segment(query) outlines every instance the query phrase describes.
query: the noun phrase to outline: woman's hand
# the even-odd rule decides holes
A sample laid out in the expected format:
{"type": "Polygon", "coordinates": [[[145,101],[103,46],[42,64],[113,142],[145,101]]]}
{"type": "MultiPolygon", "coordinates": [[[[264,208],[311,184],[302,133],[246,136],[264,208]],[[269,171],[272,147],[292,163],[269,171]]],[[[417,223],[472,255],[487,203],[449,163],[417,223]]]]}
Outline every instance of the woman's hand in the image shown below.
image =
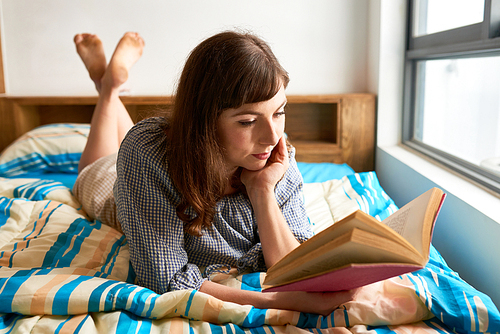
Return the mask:
{"type": "Polygon", "coordinates": [[[285,138],[281,137],[278,143],[274,148],[264,168],[256,171],[243,170],[240,177],[241,181],[245,186],[248,193],[252,192],[254,190],[274,190],[275,185],[279,182],[288,168],[289,164],[289,158],[285,138]]]}
{"type": "Polygon", "coordinates": [[[252,305],[257,308],[264,309],[270,308],[297,311],[307,313],[311,313],[320,314],[324,316],[328,315],[341,305],[354,299],[359,289],[345,291],[321,293],[317,292],[261,292],[241,290],[209,281],[205,281],[201,286],[200,291],[211,295],[223,301],[232,302],[243,305],[252,305]]]}
{"type": "Polygon", "coordinates": [[[278,143],[274,148],[266,164],[262,169],[255,171],[243,170],[240,178],[245,187],[253,208],[258,227],[260,240],[266,265],[269,268],[291,251],[299,245],[299,243],[289,228],[277,203],[274,191],[276,185],[282,178],[289,166],[289,160],[285,138],[281,137],[278,143]]]}
{"type": "Polygon", "coordinates": [[[325,316],[330,314],[341,305],[347,302],[352,301],[359,290],[355,288],[354,290],[333,292],[299,292],[301,291],[293,292],[276,292],[274,296],[272,297],[271,308],[285,309],[309,313],[319,314],[325,316]]]}

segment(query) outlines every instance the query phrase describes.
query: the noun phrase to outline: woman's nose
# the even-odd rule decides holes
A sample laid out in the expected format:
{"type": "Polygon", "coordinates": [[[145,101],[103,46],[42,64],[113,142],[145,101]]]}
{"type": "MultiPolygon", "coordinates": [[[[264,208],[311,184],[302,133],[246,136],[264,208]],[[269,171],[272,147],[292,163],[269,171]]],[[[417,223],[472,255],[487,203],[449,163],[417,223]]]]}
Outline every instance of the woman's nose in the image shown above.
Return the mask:
{"type": "Polygon", "coordinates": [[[278,125],[271,121],[269,121],[262,127],[260,138],[261,138],[260,142],[261,144],[270,145],[276,145],[276,144],[279,140],[282,134],[280,128],[278,128],[278,125]]]}

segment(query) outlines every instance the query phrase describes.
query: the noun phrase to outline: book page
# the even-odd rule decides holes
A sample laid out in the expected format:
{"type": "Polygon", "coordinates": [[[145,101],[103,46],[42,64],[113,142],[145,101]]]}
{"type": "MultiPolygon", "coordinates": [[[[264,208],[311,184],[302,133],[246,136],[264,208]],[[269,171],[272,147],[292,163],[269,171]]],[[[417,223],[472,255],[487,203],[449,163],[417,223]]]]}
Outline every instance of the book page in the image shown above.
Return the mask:
{"type": "Polygon", "coordinates": [[[386,225],[390,227],[395,231],[402,236],[405,234],[405,229],[408,222],[408,220],[411,208],[407,208],[405,209],[401,209],[398,215],[397,215],[388,221],[387,220],[386,225]]]}
{"type": "Polygon", "coordinates": [[[419,253],[426,255],[429,249],[427,249],[434,222],[435,212],[441,201],[442,193],[439,189],[433,188],[418,197],[404,206],[399,210],[383,221],[383,223],[392,228],[414,246],[419,253]],[[435,199],[439,197],[439,202],[435,199]]]}

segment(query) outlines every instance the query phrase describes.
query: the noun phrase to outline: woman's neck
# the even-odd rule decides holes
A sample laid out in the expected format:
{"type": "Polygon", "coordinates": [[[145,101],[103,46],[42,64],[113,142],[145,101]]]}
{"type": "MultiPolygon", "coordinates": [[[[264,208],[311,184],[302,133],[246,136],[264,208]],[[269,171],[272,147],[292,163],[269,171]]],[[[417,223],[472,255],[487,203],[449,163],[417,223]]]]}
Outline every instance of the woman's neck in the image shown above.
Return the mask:
{"type": "Polygon", "coordinates": [[[228,176],[228,181],[225,188],[224,195],[225,196],[231,195],[241,191],[242,186],[243,186],[240,180],[240,176],[242,169],[243,168],[237,168],[236,170],[232,171],[229,177],[228,176]]]}

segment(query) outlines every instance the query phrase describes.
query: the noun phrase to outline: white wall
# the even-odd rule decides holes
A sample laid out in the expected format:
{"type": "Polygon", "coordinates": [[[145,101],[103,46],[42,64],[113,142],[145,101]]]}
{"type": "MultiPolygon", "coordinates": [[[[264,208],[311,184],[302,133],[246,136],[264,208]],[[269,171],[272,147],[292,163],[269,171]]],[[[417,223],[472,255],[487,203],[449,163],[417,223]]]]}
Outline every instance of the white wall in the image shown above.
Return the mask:
{"type": "Polygon", "coordinates": [[[2,39],[7,93],[13,95],[95,95],[93,85],[76,53],[72,40],[76,33],[89,32],[98,34],[104,42],[106,54],[110,57],[119,38],[127,31],[139,31],[145,40],[146,46],[142,59],[133,67],[128,86],[134,95],[170,95],[189,51],[203,39],[219,31],[237,27],[253,31],[268,41],[285,68],[289,71],[292,80],[288,90],[288,94],[315,94],[361,92],[367,91],[367,58],[368,0],[316,0],[312,1],[294,0],[255,1],[233,0],[186,0],[180,1],[160,0],[79,0],[75,1],[59,0],[2,0],[2,39]]]}

